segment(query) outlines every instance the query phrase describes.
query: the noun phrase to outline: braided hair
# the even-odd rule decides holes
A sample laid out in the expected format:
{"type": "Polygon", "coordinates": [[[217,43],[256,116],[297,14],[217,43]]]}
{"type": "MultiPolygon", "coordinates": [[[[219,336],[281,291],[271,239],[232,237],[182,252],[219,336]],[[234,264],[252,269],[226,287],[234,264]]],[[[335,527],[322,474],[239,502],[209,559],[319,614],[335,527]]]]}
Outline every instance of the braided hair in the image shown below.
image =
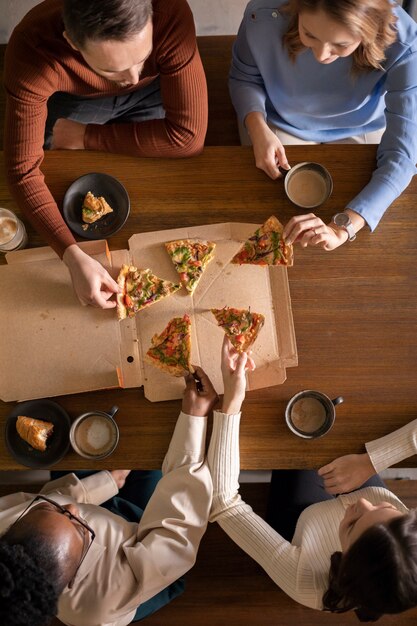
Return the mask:
{"type": "Polygon", "coordinates": [[[58,564],[57,554],[48,537],[38,533],[34,535],[30,528],[23,538],[14,538],[12,529],[2,536],[0,540],[0,625],[8,626],[46,626],[58,612],[58,598],[64,587],[58,564]]]}
{"type": "Polygon", "coordinates": [[[384,614],[393,614],[400,613],[417,605],[417,510],[413,510],[405,515],[396,518],[385,524],[377,524],[367,529],[351,546],[345,553],[338,552],[332,553],[329,577],[329,587],[323,597],[323,608],[332,612],[344,612],[353,609],[360,621],[376,621],[384,614]]]}

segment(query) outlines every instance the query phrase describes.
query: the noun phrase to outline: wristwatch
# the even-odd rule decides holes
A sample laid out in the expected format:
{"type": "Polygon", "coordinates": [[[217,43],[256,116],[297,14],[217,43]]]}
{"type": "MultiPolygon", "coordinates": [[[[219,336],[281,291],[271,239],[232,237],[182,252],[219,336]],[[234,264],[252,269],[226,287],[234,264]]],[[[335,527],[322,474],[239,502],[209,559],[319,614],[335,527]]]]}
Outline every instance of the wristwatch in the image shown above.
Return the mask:
{"type": "Polygon", "coordinates": [[[352,241],[356,239],[356,233],[354,229],[353,225],[347,213],[341,212],[336,214],[332,218],[332,222],[336,227],[344,229],[347,232],[349,241],[352,241]]]}

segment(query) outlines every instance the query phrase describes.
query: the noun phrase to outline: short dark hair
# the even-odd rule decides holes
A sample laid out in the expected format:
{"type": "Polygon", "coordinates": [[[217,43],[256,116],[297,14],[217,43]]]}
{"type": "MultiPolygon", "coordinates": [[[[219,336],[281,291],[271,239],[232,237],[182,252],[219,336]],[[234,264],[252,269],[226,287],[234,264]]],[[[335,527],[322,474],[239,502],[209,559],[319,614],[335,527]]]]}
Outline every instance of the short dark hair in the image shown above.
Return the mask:
{"type": "Polygon", "coordinates": [[[360,621],[375,621],[383,615],[400,613],[417,605],[417,511],[414,510],[385,524],[377,524],[367,529],[344,554],[337,552],[332,555],[329,577],[329,587],[323,597],[323,608],[334,612],[342,612],[354,609],[360,621]]]}
{"type": "Polygon", "coordinates": [[[142,31],[152,16],[152,0],[63,0],[63,19],[66,32],[73,43],[82,50],[87,40],[99,41],[110,40],[117,40],[124,41],[142,31]]]}
{"type": "Polygon", "coordinates": [[[0,622],[2,626],[46,626],[56,615],[58,611],[58,598],[66,584],[62,577],[57,554],[48,537],[38,533],[34,534],[33,530],[29,528],[27,533],[16,536],[13,528],[0,537],[0,622]]]}

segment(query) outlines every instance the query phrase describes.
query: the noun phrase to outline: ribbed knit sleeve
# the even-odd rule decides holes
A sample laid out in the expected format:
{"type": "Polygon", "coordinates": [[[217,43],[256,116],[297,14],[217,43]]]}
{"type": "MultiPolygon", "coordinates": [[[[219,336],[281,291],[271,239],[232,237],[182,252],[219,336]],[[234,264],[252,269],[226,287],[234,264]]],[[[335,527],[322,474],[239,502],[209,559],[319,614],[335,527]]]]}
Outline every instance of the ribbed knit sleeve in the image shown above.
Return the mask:
{"type": "Polygon", "coordinates": [[[208,462],[213,482],[213,502],[210,521],[216,521],[235,542],[260,565],[278,586],[293,599],[312,608],[321,608],[322,591],[316,589],[313,572],[304,556],[301,548],[288,542],[255,513],[249,505],[244,502],[238,492],[239,460],[239,415],[228,415],[214,411],[213,429],[208,452],[208,462]]]}
{"type": "MultiPolygon", "coordinates": [[[[123,89],[97,74],[88,66],[79,52],[73,50],[63,37],[62,4],[61,0],[45,0],[30,11],[14,31],[7,46],[5,60],[6,113],[4,145],[7,180],[12,194],[17,204],[36,229],[60,256],[75,240],[65,223],[57,205],[45,182],[41,167],[44,156],[43,148],[48,99],[58,91],[85,98],[115,97],[129,93],[132,89],[123,89]]],[[[203,148],[208,119],[207,87],[203,68],[197,47],[193,17],[186,0],[153,0],[153,50],[144,67],[137,89],[143,88],[159,75],[163,104],[166,114],[164,119],[142,122],[87,126],[84,144],[86,149],[146,157],[188,157],[199,154],[203,148]]]]}
{"type": "Polygon", "coordinates": [[[6,175],[9,187],[16,203],[35,228],[61,257],[66,247],[76,242],[65,223],[54,199],[44,181],[44,176],[41,170],[48,97],[57,90],[58,76],[46,57],[40,52],[36,52],[36,74],[34,74],[34,52],[30,42],[18,31],[11,38],[6,48],[5,63],[6,111],[4,135],[4,144],[6,175]]]}
{"type": "Polygon", "coordinates": [[[185,0],[171,0],[168,4],[159,0],[154,3],[154,51],[149,62],[155,64],[160,78],[162,100],[166,115],[163,119],[132,123],[103,125],[88,125],[84,143],[87,149],[113,152],[144,157],[190,157],[199,154],[203,148],[207,127],[208,111],[206,79],[197,47],[193,17],[190,9],[185,0]]]}
{"type": "Polygon", "coordinates": [[[379,472],[411,456],[417,454],[417,419],[399,429],[385,436],[365,444],[366,448],[376,472],[379,472]]]}

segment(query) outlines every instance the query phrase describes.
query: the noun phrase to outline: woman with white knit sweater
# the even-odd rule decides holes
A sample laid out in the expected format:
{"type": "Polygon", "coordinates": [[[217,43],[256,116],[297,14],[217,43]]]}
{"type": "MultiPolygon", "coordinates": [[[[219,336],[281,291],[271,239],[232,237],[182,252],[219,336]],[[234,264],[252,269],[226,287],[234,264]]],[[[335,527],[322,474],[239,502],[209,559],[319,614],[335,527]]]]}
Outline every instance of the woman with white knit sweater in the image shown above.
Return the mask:
{"type": "Polygon", "coordinates": [[[222,410],[214,413],[213,431],[208,454],[214,489],[211,516],[238,545],[259,563],[279,587],[295,600],[308,607],[335,612],[354,610],[361,621],[374,621],[385,613],[398,613],[417,605],[417,513],[409,510],[394,494],[387,490],[377,475],[367,481],[375,473],[417,452],[417,420],[390,435],[366,444],[367,454],[342,457],[317,471],[274,472],[269,512],[271,525],[258,516],[239,494],[239,428],[241,405],[244,399],[246,386],[246,370],[255,367],[247,353],[237,354],[226,338],[222,350],[222,371],[225,389],[222,410]],[[342,490],[353,489],[362,485],[360,489],[337,496],[342,490]]]}

